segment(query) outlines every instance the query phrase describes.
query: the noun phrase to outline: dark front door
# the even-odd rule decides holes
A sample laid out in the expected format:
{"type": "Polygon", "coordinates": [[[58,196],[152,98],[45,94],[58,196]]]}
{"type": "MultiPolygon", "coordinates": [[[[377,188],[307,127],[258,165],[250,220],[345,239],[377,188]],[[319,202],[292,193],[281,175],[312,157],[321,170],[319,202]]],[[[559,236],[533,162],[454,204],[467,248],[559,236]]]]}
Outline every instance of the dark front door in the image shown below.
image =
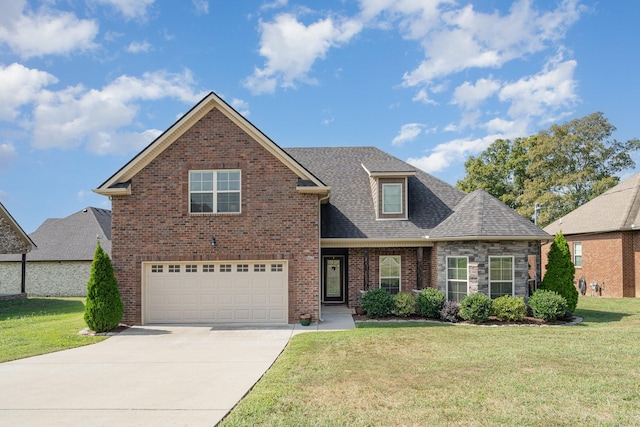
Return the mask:
{"type": "Polygon", "coordinates": [[[323,257],[323,302],[345,302],[344,294],[345,296],[345,257],[341,255],[328,255],[323,257]]]}

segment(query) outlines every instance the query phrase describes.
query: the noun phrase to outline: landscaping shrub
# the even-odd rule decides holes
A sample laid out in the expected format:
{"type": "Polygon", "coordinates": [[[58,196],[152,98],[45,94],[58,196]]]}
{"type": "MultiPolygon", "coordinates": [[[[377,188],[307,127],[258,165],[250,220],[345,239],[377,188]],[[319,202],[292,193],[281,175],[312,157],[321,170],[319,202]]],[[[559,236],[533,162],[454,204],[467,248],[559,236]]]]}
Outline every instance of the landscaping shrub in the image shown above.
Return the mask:
{"type": "Polygon", "coordinates": [[[416,304],[418,313],[419,315],[431,318],[438,318],[445,303],[445,293],[434,288],[426,288],[419,293],[416,304]]]}
{"type": "Polygon", "coordinates": [[[555,237],[548,254],[548,261],[545,275],[539,286],[539,289],[554,291],[566,299],[568,312],[574,312],[576,308],[578,300],[578,292],[574,284],[575,267],[571,259],[571,255],[567,241],[560,231],[555,236],[555,237]]]}
{"type": "Polygon", "coordinates": [[[124,310],[113,268],[111,261],[107,253],[105,253],[98,242],[94,255],[94,259],[91,265],[90,276],[87,286],[87,293],[84,319],[88,327],[95,332],[104,332],[116,328],[123,316],[124,310]]]}
{"type": "Polygon", "coordinates": [[[407,317],[415,312],[416,304],[416,299],[412,293],[400,292],[393,296],[394,304],[394,308],[393,313],[398,316],[403,317],[407,317]]]}
{"type": "Polygon", "coordinates": [[[459,310],[460,306],[459,303],[452,301],[445,301],[442,308],[439,313],[440,318],[442,321],[454,323],[458,322],[459,310]]]}
{"type": "Polygon", "coordinates": [[[366,292],[361,298],[361,308],[366,311],[368,317],[375,318],[389,316],[393,311],[395,307],[393,296],[383,289],[374,289],[366,292]]]}
{"type": "Polygon", "coordinates": [[[529,299],[528,303],[531,308],[534,317],[548,321],[552,321],[564,316],[567,310],[567,303],[564,297],[554,291],[538,289],[529,299]]]}
{"type": "Polygon", "coordinates": [[[466,296],[461,302],[459,314],[462,319],[477,323],[481,323],[487,321],[492,312],[492,300],[485,294],[478,292],[466,296]]]}
{"type": "Polygon", "coordinates": [[[518,321],[523,320],[527,313],[527,308],[523,297],[517,297],[506,295],[494,299],[492,305],[493,315],[502,321],[518,321]]]}

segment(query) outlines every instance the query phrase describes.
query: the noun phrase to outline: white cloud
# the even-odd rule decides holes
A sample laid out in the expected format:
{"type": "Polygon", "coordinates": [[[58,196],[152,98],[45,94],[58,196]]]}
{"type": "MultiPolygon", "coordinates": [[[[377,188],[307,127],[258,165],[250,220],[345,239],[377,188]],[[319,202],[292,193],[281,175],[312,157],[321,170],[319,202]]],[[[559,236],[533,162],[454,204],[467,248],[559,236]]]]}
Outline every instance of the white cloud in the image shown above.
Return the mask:
{"type": "Polygon", "coordinates": [[[437,105],[437,102],[429,98],[429,96],[428,92],[426,88],[421,88],[418,92],[413,98],[412,100],[421,102],[425,104],[437,105]]]}
{"type": "Polygon", "coordinates": [[[403,125],[400,130],[398,134],[392,141],[392,145],[397,146],[403,145],[405,142],[409,142],[414,140],[423,132],[425,125],[417,123],[409,123],[403,125]]]}
{"type": "Polygon", "coordinates": [[[147,9],[153,4],[155,0],[97,0],[98,2],[110,5],[120,12],[126,19],[139,19],[143,20],[147,18],[148,11],[147,9]]]}
{"type": "Polygon", "coordinates": [[[19,108],[24,105],[32,102],[36,99],[38,94],[43,87],[58,81],[56,77],[46,72],[34,69],[30,69],[20,64],[14,63],[6,67],[0,66],[0,98],[2,101],[0,104],[0,119],[5,120],[14,120],[19,114],[19,108]]]}
{"type": "Polygon", "coordinates": [[[145,53],[150,51],[151,49],[151,45],[146,41],[134,41],[129,44],[129,45],[126,50],[130,53],[145,53]]]}
{"type": "Polygon", "coordinates": [[[285,13],[277,16],[273,22],[260,22],[261,40],[260,54],[266,58],[266,64],[264,68],[255,68],[254,73],[245,80],[245,86],[254,93],[273,93],[277,86],[285,87],[294,87],[299,82],[315,84],[315,79],[308,76],[312,66],[317,59],[324,59],[329,49],[346,43],[363,28],[358,21],[352,20],[325,18],[308,25],[301,22],[293,14],[285,13]]]}
{"type": "Polygon", "coordinates": [[[76,51],[84,51],[92,49],[96,46],[93,41],[98,32],[98,24],[92,20],[80,19],[72,13],[49,10],[45,6],[35,11],[25,10],[25,1],[7,1],[0,6],[0,42],[10,47],[12,51],[23,58],[38,57],[53,54],[66,54],[76,51]]]}
{"type": "Polygon", "coordinates": [[[508,14],[502,16],[497,13],[488,14],[475,11],[472,5],[442,12],[436,22],[431,14],[424,19],[425,23],[421,31],[416,31],[414,24],[406,31],[405,37],[418,41],[422,44],[426,57],[417,68],[404,74],[403,81],[404,86],[430,85],[434,80],[471,68],[496,68],[513,59],[544,50],[550,42],[563,38],[568,27],[578,19],[582,9],[575,0],[564,0],[556,10],[541,13],[532,8],[530,0],[520,0],[513,4],[508,14]]]}
{"type": "Polygon", "coordinates": [[[482,138],[470,139],[457,139],[437,145],[430,154],[419,158],[411,158],[407,159],[407,163],[411,164],[429,173],[437,172],[446,168],[453,162],[465,158],[473,153],[481,152],[497,139],[503,137],[502,135],[494,135],[488,135],[482,138]]]}
{"type": "Polygon", "coordinates": [[[8,200],[8,194],[4,191],[0,189],[0,201],[4,201],[8,200]]]}
{"type": "Polygon", "coordinates": [[[465,82],[454,90],[452,102],[454,104],[460,105],[465,109],[472,109],[476,108],[485,100],[497,92],[500,88],[500,84],[497,80],[480,78],[476,81],[475,85],[468,82],[465,82]]]}
{"type": "Polygon", "coordinates": [[[134,123],[142,101],[157,100],[165,98],[173,98],[189,104],[194,104],[202,98],[205,93],[193,91],[194,82],[189,72],[174,74],[161,71],[143,74],[140,78],[123,75],[101,89],[87,89],[79,85],[55,92],[45,90],[40,95],[33,113],[33,145],[38,148],[68,148],[86,145],[89,150],[101,154],[126,152],[136,150],[147,144],[161,132],[154,129],[136,132],[125,129],[134,123]]]}
{"type": "Polygon", "coordinates": [[[559,108],[572,106],[578,98],[575,92],[576,82],[573,77],[577,63],[574,59],[558,63],[553,62],[547,65],[543,71],[533,76],[524,77],[513,83],[507,84],[500,90],[499,97],[501,101],[512,102],[508,112],[511,117],[532,116],[544,116],[555,111],[559,108]]]}
{"type": "Polygon", "coordinates": [[[197,14],[208,14],[209,12],[209,4],[208,0],[192,0],[192,3],[195,9],[197,14]]]}
{"type": "Polygon", "coordinates": [[[15,147],[11,144],[5,143],[0,145],[0,171],[4,171],[8,169],[17,157],[17,153],[15,147]]]}
{"type": "Polygon", "coordinates": [[[230,103],[230,105],[244,117],[248,117],[250,114],[249,106],[248,102],[245,101],[241,99],[235,98],[233,98],[230,103]]]}

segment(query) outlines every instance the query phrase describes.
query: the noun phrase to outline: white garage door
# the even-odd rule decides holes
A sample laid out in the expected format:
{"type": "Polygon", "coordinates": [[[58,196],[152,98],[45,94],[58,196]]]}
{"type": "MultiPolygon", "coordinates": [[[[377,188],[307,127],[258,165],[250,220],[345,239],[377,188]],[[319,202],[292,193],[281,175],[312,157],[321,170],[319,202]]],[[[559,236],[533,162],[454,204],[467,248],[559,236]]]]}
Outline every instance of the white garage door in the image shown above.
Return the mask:
{"type": "Polygon", "coordinates": [[[286,261],[251,262],[169,262],[143,263],[145,290],[143,295],[145,323],[210,323],[214,322],[253,323],[288,323],[288,274],[286,261]]]}

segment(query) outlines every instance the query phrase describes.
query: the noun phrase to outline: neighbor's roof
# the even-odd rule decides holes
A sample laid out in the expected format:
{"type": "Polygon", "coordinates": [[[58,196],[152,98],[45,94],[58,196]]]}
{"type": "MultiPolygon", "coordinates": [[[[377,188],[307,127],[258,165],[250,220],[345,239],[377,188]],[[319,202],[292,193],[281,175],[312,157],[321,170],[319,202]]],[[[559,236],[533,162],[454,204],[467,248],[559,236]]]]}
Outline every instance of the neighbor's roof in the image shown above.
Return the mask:
{"type": "Polygon", "coordinates": [[[29,236],[25,233],[23,229],[11,215],[1,202],[0,205],[0,222],[6,223],[12,235],[12,238],[16,238],[19,239],[15,242],[21,241],[22,243],[18,244],[18,246],[22,246],[26,252],[33,250],[36,246],[29,236]]]}
{"type": "MultiPolygon", "coordinates": [[[[31,239],[39,246],[27,255],[27,261],[76,261],[93,260],[98,239],[105,252],[111,254],[111,211],[92,207],[88,207],[67,217],[59,219],[48,218],[37,230],[30,234],[31,239]]],[[[0,261],[18,261],[18,257],[6,255],[0,257],[0,261]]]]}
{"type": "Polygon", "coordinates": [[[446,240],[469,239],[479,240],[490,239],[519,240],[544,239],[552,237],[536,226],[529,220],[523,217],[493,196],[483,190],[479,189],[465,196],[454,208],[454,213],[440,224],[429,234],[429,238],[446,240]]]}
{"type": "Polygon", "coordinates": [[[327,239],[424,239],[425,230],[430,230],[450,214],[453,208],[465,193],[406,163],[374,147],[325,147],[321,148],[285,148],[288,153],[332,188],[330,203],[322,206],[322,226],[321,237],[327,239]],[[409,193],[409,211],[408,220],[377,220],[373,200],[369,175],[367,171],[372,172],[392,171],[401,175],[414,174],[408,177],[409,193]]]}
{"type": "Polygon", "coordinates": [[[563,235],[629,230],[640,228],[640,173],[639,173],[615,186],[564,216],[545,227],[545,231],[552,234],[562,231],[563,235]]]}
{"type": "Polygon", "coordinates": [[[245,118],[235,110],[214,92],[210,93],[159,136],[118,171],[93,191],[103,195],[127,195],[131,193],[131,179],[197,122],[213,109],[217,109],[244,131],[269,152],[277,158],[304,181],[306,185],[299,187],[300,191],[329,194],[330,189],[315,176],[294,160],[288,154],[245,118]]]}

